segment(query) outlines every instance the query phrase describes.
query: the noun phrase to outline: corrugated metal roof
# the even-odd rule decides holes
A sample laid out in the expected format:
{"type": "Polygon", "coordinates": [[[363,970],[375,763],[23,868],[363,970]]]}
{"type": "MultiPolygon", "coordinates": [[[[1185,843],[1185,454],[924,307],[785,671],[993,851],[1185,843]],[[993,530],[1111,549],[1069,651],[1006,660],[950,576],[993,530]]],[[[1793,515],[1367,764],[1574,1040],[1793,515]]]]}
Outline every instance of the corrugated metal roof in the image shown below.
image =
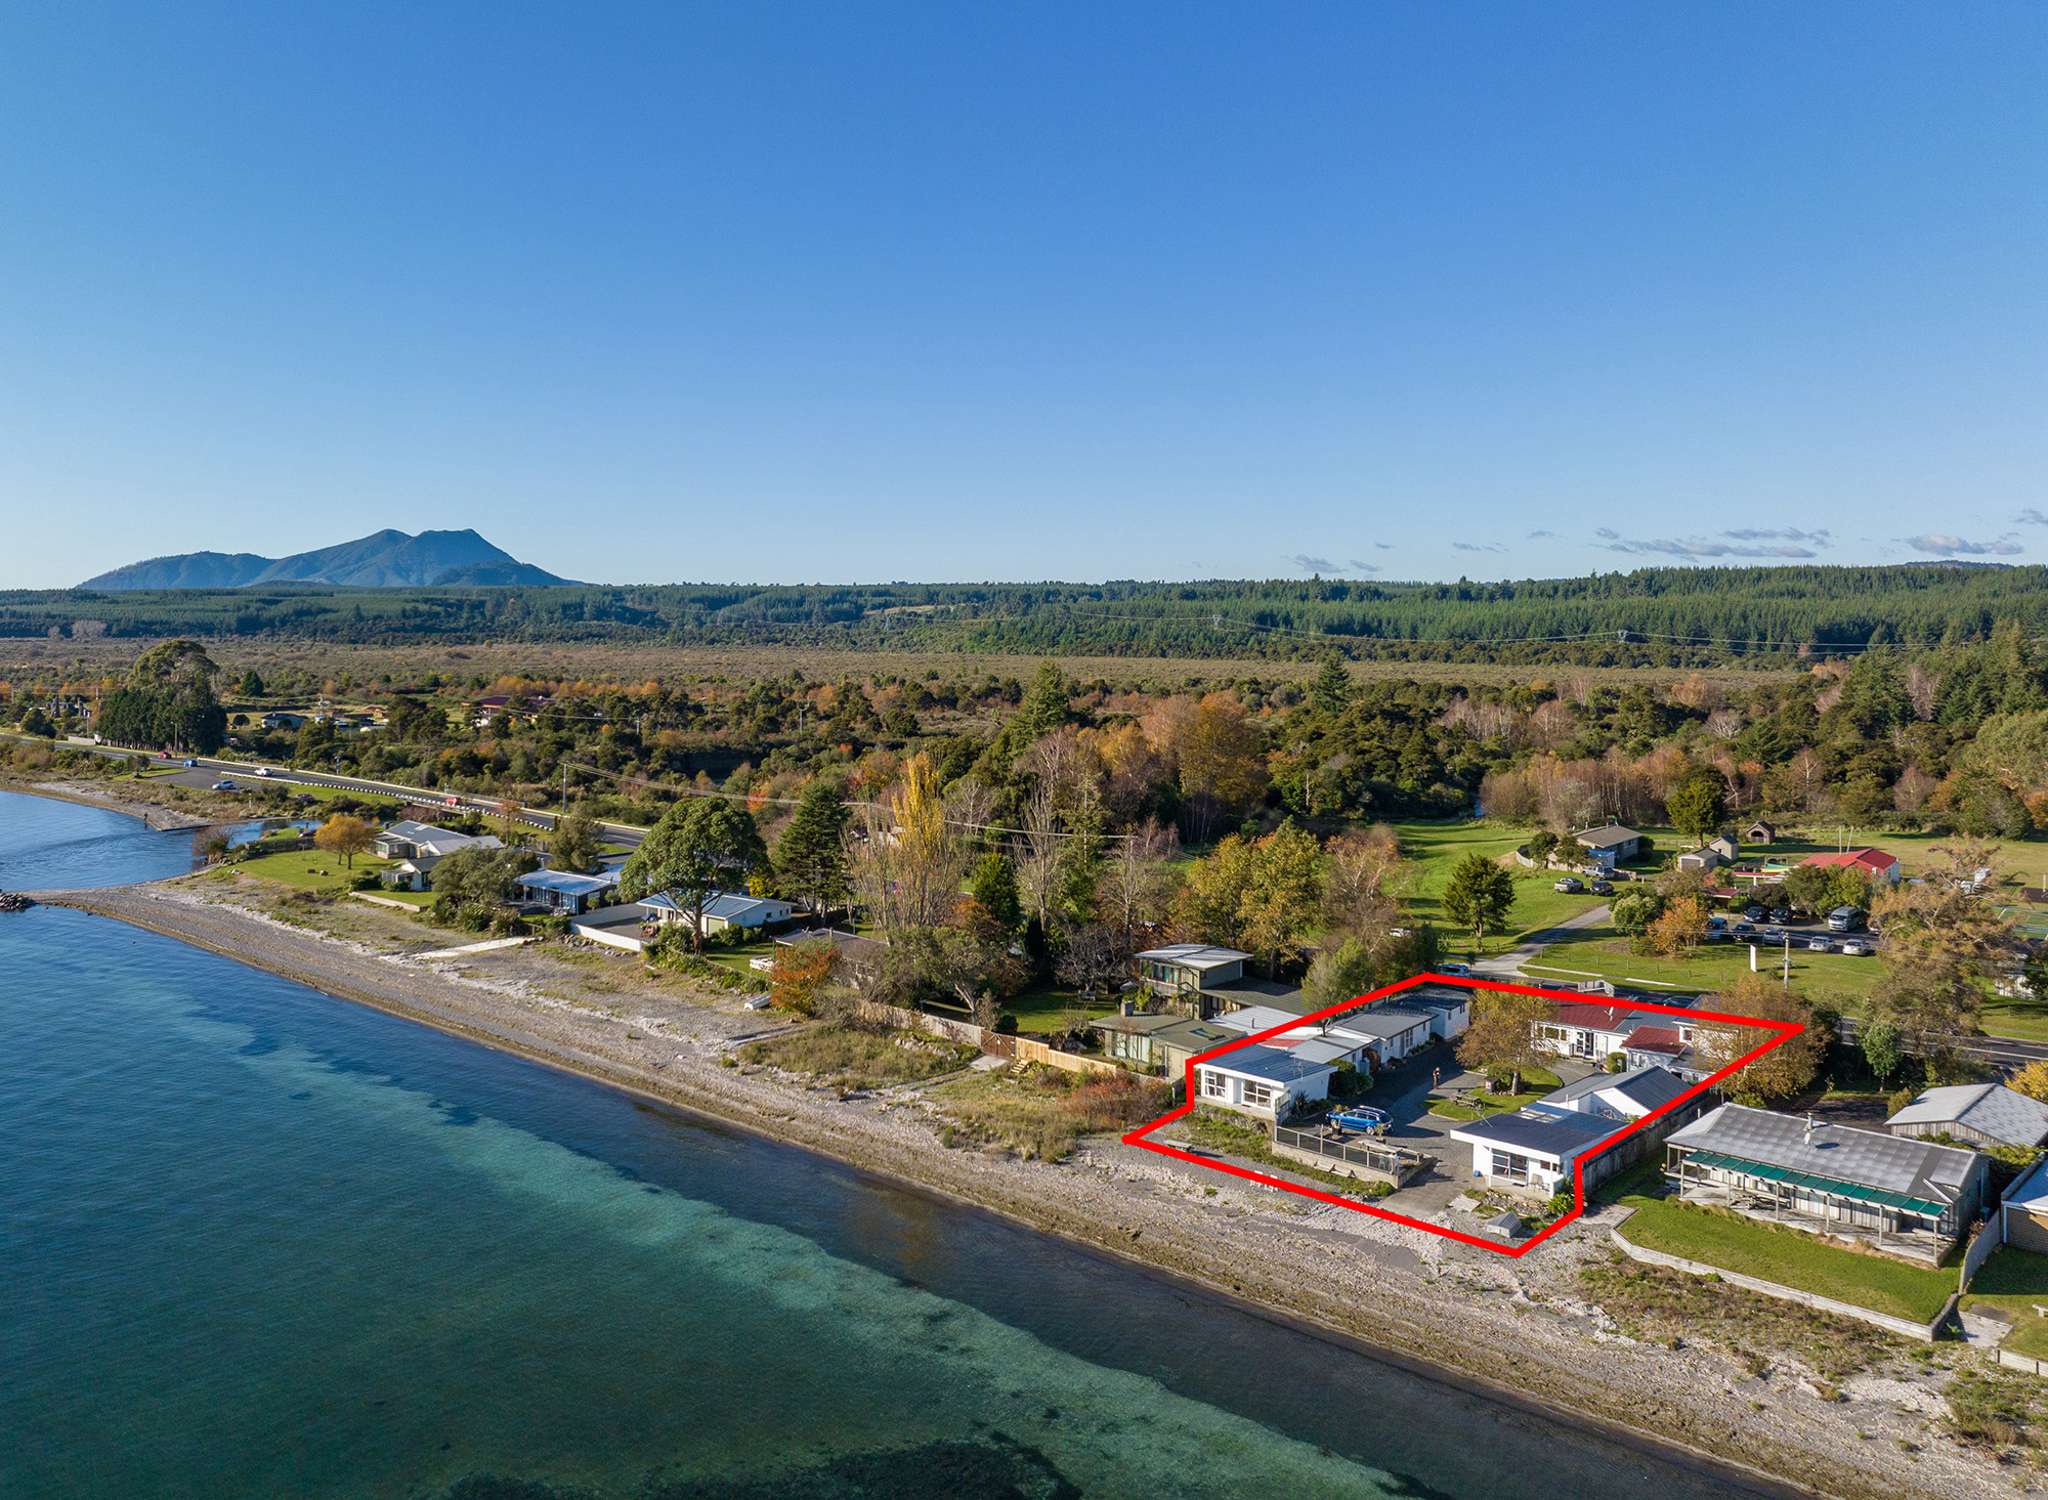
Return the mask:
{"type": "Polygon", "coordinates": [[[514,883],[526,889],[549,890],[568,895],[595,895],[618,885],[618,878],[616,874],[594,876],[565,871],[537,870],[519,876],[514,883]]]}
{"type": "Polygon", "coordinates": [[[1502,1114],[1461,1126],[1450,1133],[1454,1139],[1536,1153],[1564,1160],[1571,1160],[1619,1130],[1615,1122],[1566,1110],[1544,1111],[1526,1110],[1510,1114],[1502,1114]]]}

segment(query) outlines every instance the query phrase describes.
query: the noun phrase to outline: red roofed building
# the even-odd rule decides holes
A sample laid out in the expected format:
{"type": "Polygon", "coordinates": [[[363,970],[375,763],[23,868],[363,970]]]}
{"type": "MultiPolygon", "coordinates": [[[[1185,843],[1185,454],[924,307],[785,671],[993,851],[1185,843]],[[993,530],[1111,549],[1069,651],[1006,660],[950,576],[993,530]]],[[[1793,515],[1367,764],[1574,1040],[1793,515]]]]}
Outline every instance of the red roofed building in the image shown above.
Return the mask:
{"type": "Polygon", "coordinates": [[[1897,858],[1880,849],[1868,847],[1836,853],[1811,855],[1801,862],[1806,866],[1854,869],[1868,878],[1888,884],[1895,883],[1900,879],[1900,867],[1897,858]]]}

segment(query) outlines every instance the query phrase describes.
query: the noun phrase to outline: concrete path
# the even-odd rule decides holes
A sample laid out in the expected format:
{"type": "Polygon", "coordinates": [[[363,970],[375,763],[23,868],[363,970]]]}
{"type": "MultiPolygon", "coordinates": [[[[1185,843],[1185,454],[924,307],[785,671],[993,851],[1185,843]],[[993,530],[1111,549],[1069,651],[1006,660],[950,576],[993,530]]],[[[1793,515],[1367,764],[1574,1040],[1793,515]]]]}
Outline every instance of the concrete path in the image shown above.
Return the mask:
{"type": "Polygon", "coordinates": [[[420,961],[445,960],[519,946],[536,941],[532,936],[487,940],[467,945],[430,951],[407,956],[409,960],[420,961]]]}
{"type": "Polygon", "coordinates": [[[1580,912],[1560,923],[1532,934],[1515,948],[1495,958],[1476,961],[1470,966],[1475,974],[1497,978],[1519,978],[1522,965],[1538,957],[1545,948],[1586,929],[1603,925],[1611,921],[1611,908],[1606,902],[1580,912]]]}

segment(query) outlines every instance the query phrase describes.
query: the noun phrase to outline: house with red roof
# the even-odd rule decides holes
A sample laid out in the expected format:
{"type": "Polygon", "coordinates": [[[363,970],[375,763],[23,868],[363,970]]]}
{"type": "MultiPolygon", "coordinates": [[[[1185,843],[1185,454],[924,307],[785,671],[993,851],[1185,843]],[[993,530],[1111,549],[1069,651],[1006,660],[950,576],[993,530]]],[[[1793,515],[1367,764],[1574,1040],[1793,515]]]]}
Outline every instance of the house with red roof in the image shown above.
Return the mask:
{"type": "MultiPolygon", "coordinates": [[[[1627,1004],[1567,1003],[1559,1006],[1554,1016],[1536,1025],[1538,1049],[1605,1065],[1609,1057],[1627,1051],[1631,1038],[1644,1028],[1670,1029],[1677,1034],[1683,1047],[1690,1049],[1692,1023],[1657,1012],[1638,1011],[1627,1004]]],[[[1645,1060],[1663,1066],[1671,1066],[1664,1057],[1652,1057],[1645,1060]]]]}
{"type": "Polygon", "coordinates": [[[1901,877],[1900,865],[1896,857],[1880,849],[1866,847],[1834,853],[1811,855],[1801,862],[1804,866],[1853,869],[1871,880],[1894,885],[1901,877]]]}

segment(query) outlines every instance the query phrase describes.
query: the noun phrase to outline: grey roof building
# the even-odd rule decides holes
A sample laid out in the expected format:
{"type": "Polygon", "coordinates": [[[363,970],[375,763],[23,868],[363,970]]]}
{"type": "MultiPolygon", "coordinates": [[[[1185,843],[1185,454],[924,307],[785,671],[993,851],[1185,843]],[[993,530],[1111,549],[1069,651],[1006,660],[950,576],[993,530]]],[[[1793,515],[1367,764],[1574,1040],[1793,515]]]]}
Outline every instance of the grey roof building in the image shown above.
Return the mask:
{"type": "Polygon", "coordinates": [[[1982,1155],[1962,1148],[1726,1104],[1668,1137],[1667,1168],[1686,1200],[1726,1208],[1793,1228],[1860,1241],[1918,1260],[1938,1262],[1977,1216],[1988,1186],[1988,1163],[1982,1155]]]}
{"type": "Polygon", "coordinates": [[[2048,1104],[1996,1083],[1934,1087],[1924,1091],[1885,1123],[1893,1135],[1920,1137],[1943,1135],[1974,1144],[2032,1147],[2048,1142],[2048,1104]]]}

